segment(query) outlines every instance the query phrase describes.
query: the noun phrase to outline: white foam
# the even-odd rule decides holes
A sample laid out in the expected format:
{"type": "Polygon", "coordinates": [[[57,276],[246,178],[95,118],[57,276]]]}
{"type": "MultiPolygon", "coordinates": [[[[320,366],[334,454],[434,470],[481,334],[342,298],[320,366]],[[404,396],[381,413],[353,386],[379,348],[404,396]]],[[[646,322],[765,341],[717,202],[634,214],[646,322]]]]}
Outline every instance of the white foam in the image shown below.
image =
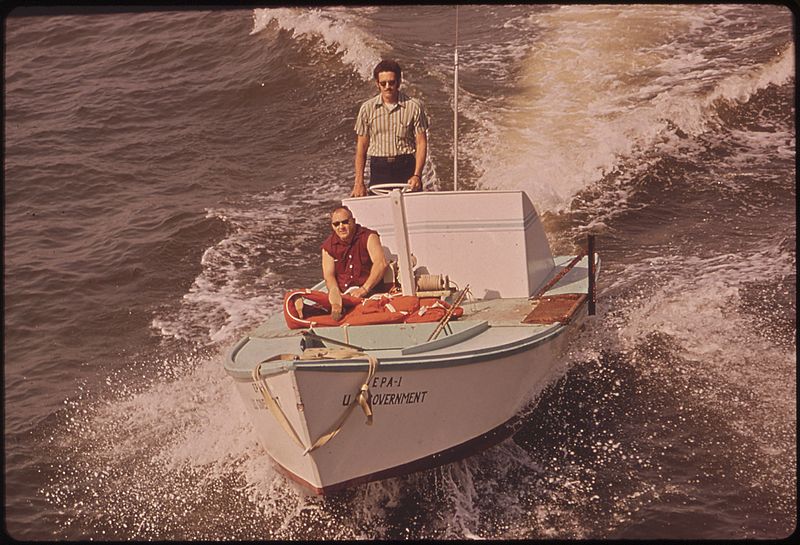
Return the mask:
{"type": "Polygon", "coordinates": [[[635,157],[636,161],[669,141],[676,127],[685,133],[699,136],[717,123],[716,107],[719,100],[744,102],[766,86],[785,84],[793,76],[794,52],[792,44],[765,65],[738,65],[715,56],[716,41],[699,48],[687,36],[703,36],[720,23],[720,12],[707,6],[637,6],[636,10],[611,6],[563,6],[532,15],[529,21],[532,31],[537,29],[536,42],[522,62],[522,71],[516,95],[497,101],[464,100],[470,117],[482,120],[481,130],[465,139],[466,154],[479,159],[478,166],[484,173],[477,185],[489,188],[523,188],[545,210],[563,210],[577,193],[635,157]]]}
{"type": "MultiPolygon", "coordinates": [[[[230,233],[205,251],[201,259],[201,271],[183,296],[179,307],[156,316],[150,326],[163,336],[211,345],[234,342],[237,334],[254,326],[280,309],[287,279],[274,272],[270,262],[293,263],[307,263],[318,268],[316,245],[319,235],[313,230],[292,230],[290,219],[309,213],[307,202],[320,202],[333,201],[344,193],[343,188],[334,184],[312,189],[300,200],[286,191],[274,190],[269,193],[248,196],[247,201],[207,210],[207,217],[219,219],[227,224],[230,233]],[[292,243],[276,242],[277,232],[290,239],[292,243]],[[275,221],[281,222],[281,227],[276,227],[275,221]],[[314,248],[313,253],[308,253],[307,248],[314,248]]],[[[305,188],[292,188],[300,192],[305,188]]]]}
{"type": "Polygon", "coordinates": [[[782,85],[794,78],[795,58],[795,52],[794,45],[790,43],[771,61],[759,67],[754,72],[746,71],[740,74],[734,74],[717,84],[716,89],[705,98],[708,103],[712,103],[719,98],[741,102],[745,102],[757,91],[772,85],[782,85]]]}
{"type": "MultiPolygon", "coordinates": [[[[616,301],[625,315],[621,321],[613,320],[608,327],[618,332],[619,346],[614,349],[624,354],[636,353],[655,334],[666,336],[670,341],[670,351],[691,370],[693,384],[713,385],[702,391],[703,403],[712,403],[727,413],[730,422],[758,437],[757,427],[779,428],[795,419],[796,401],[796,345],[778,341],[765,326],[771,322],[768,314],[759,320],[759,313],[749,312],[742,294],[747,286],[776,281],[796,274],[796,260],[779,246],[759,252],[700,257],[696,256],[656,258],[626,269],[616,284],[608,287],[612,292],[626,285],[644,285],[645,294],[636,301],[616,301]],[[730,389],[745,389],[753,392],[754,401],[743,411],[734,410],[730,389]],[[647,285],[654,278],[658,279],[658,286],[647,285]]],[[[673,363],[667,362],[669,368],[663,369],[645,357],[638,361],[644,373],[670,374],[673,363]]]]}
{"type": "Polygon", "coordinates": [[[344,62],[353,66],[361,77],[368,81],[372,79],[372,69],[381,60],[380,51],[388,49],[387,45],[362,29],[360,13],[357,9],[330,8],[322,9],[294,8],[268,8],[254,10],[253,17],[254,24],[251,34],[256,34],[266,29],[273,20],[279,27],[291,32],[294,38],[307,38],[313,36],[322,38],[324,48],[333,47],[337,54],[341,54],[344,62]]]}
{"type": "MultiPolygon", "coordinates": [[[[254,431],[240,399],[217,358],[187,356],[182,359],[166,359],[145,366],[159,370],[149,383],[133,391],[126,386],[131,369],[126,369],[108,380],[116,400],[91,404],[76,398],[71,407],[75,415],[56,440],[58,479],[45,493],[49,499],[71,513],[67,525],[84,513],[91,513],[98,533],[102,533],[102,524],[128,529],[132,538],[171,536],[173,520],[185,520],[203,494],[216,494],[215,488],[233,482],[241,487],[237,493],[253,502],[260,512],[226,513],[233,525],[263,521],[258,513],[263,512],[288,524],[293,515],[286,505],[301,505],[305,500],[275,469],[269,457],[257,443],[254,431]]],[[[188,539],[202,538],[204,529],[201,525],[183,528],[176,534],[188,539]]],[[[271,528],[272,535],[280,535],[280,529],[271,528]]]]}
{"type": "Polygon", "coordinates": [[[243,242],[248,236],[240,230],[206,251],[202,260],[203,270],[183,297],[177,312],[155,317],[151,324],[162,336],[202,343],[211,344],[229,341],[241,330],[253,326],[278,309],[281,305],[280,278],[268,269],[258,278],[243,277],[250,267],[255,268],[250,260],[252,247],[246,246],[243,242]],[[232,258],[240,258],[243,263],[239,264],[232,258]]]}

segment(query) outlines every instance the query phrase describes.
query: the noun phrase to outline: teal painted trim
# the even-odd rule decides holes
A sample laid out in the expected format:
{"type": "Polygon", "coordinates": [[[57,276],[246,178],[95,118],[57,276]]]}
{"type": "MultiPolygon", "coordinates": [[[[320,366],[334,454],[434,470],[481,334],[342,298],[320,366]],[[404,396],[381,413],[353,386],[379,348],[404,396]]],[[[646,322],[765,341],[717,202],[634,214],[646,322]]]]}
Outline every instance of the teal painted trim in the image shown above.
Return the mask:
{"type": "MultiPolygon", "coordinates": [[[[441,356],[388,358],[381,361],[381,366],[390,366],[393,370],[426,367],[444,367],[471,364],[506,356],[533,349],[550,339],[562,334],[571,326],[558,324],[536,335],[511,343],[491,347],[465,355],[445,355],[441,356]]],[[[311,368],[318,370],[336,372],[344,372],[367,367],[366,362],[357,360],[336,360],[336,364],[329,361],[295,360],[297,361],[280,361],[270,362],[262,366],[262,375],[271,375],[291,370],[311,368]]],[[[248,336],[238,342],[226,353],[224,364],[226,373],[237,381],[248,382],[252,380],[250,373],[233,368],[232,363],[237,353],[249,340],[248,336]]],[[[558,256],[553,259],[562,266],[575,256],[558,256]]],[[[588,288],[588,278],[580,282],[584,294],[588,288]]],[[[596,272],[599,276],[601,262],[600,255],[596,254],[597,258],[596,272]]],[[[323,280],[311,289],[319,290],[325,287],[323,280]]]]}
{"type": "Polygon", "coordinates": [[[439,349],[444,347],[453,345],[473,337],[478,334],[483,332],[489,328],[488,322],[484,320],[468,328],[453,334],[405,348],[401,350],[402,356],[421,353],[439,349]]]}
{"type": "Polygon", "coordinates": [[[249,342],[251,337],[247,336],[238,341],[234,346],[230,348],[226,355],[226,360],[234,361],[239,351],[249,342]]]}
{"type": "MultiPolygon", "coordinates": [[[[538,334],[521,340],[468,353],[422,357],[379,358],[382,370],[390,367],[393,371],[398,370],[454,367],[479,363],[513,355],[531,350],[565,333],[570,326],[558,324],[538,334]]],[[[366,360],[344,359],[342,360],[302,360],[269,362],[276,365],[262,366],[262,375],[285,371],[311,370],[329,372],[350,372],[367,368],[368,364],[366,360]]],[[[226,358],[225,371],[234,379],[241,382],[252,382],[251,373],[229,368],[226,358]]],[[[373,355],[381,351],[369,351],[373,355]]]]}
{"type": "MultiPolygon", "coordinates": [[[[225,353],[223,361],[223,365],[225,372],[239,382],[245,381],[252,382],[252,370],[246,371],[236,367],[234,363],[235,358],[241,349],[251,340],[251,336],[245,336],[225,353]]],[[[276,360],[268,362],[262,364],[261,373],[262,376],[269,376],[281,373],[290,370],[290,366],[286,363],[294,363],[283,360],[276,360]]]]}

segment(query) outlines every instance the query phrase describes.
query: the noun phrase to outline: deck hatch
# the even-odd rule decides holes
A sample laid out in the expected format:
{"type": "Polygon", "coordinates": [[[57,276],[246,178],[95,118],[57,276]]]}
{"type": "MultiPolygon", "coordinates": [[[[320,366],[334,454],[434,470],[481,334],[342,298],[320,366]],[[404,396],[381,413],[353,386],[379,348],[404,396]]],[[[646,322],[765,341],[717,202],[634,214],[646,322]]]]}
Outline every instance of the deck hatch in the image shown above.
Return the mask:
{"type": "Polygon", "coordinates": [[[533,309],[523,318],[522,323],[533,324],[550,324],[555,322],[559,322],[563,324],[568,323],[575,312],[586,299],[586,294],[570,294],[569,293],[542,297],[533,309]]]}

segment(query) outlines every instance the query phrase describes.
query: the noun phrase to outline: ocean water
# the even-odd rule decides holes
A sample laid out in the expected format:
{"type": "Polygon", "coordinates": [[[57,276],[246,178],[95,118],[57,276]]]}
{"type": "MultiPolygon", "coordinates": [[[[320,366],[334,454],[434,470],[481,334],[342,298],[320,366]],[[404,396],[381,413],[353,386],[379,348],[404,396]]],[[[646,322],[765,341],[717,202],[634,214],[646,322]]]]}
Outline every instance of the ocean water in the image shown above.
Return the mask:
{"type": "Polygon", "coordinates": [[[564,372],[526,409],[519,433],[492,449],[441,468],[360,486],[333,497],[309,497],[277,472],[257,441],[221,362],[221,351],[278,308],[285,290],[318,282],[318,246],[327,232],[325,213],[352,188],[353,126],[358,103],[372,95],[371,69],[382,56],[396,58],[404,68],[404,89],[425,102],[431,121],[427,190],[452,190],[454,5],[203,10],[18,10],[5,18],[4,363],[5,531],[23,540],[191,540],[391,538],[554,538],[697,539],[778,538],[794,533],[797,521],[796,382],[796,134],[794,15],[785,5],[715,5],[468,5],[459,7],[459,189],[525,189],[543,216],[555,253],[571,253],[590,231],[596,233],[604,267],[598,284],[598,314],[571,346],[564,372]]]}

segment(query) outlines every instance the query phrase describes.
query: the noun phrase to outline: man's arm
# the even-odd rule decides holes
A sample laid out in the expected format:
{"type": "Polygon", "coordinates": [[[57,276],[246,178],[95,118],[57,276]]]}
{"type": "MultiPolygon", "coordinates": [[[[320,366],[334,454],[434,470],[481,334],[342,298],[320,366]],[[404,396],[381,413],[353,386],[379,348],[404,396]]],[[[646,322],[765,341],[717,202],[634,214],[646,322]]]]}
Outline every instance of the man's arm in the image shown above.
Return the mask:
{"type": "Polygon", "coordinates": [[[335,275],[335,262],[332,256],[324,249],[322,249],[322,267],[323,275],[328,291],[328,297],[332,310],[331,315],[336,320],[340,320],[342,313],[342,296],[335,275]]]}
{"type": "Polygon", "coordinates": [[[356,197],[362,197],[367,195],[367,190],[364,181],[364,171],[366,163],[367,151],[369,144],[369,135],[357,135],[355,159],[355,181],[351,196],[356,197]]]}
{"type": "Polygon", "coordinates": [[[412,191],[422,191],[422,180],[421,176],[424,168],[427,152],[427,132],[424,130],[416,133],[415,169],[414,174],[420,175],[409,178],[408,183],[412,191]]]}
{"type": "Polygon", "coordinates": [[[381,245],[378,233],[371,233],[367,241],[367,248],[372,264],[369,276],[362,286],[357,289],[352,291],[351,294],[356,297],[367,297],[369,293],[383,278],[386,269],[388,265],[383,249],[381,245]]]}

